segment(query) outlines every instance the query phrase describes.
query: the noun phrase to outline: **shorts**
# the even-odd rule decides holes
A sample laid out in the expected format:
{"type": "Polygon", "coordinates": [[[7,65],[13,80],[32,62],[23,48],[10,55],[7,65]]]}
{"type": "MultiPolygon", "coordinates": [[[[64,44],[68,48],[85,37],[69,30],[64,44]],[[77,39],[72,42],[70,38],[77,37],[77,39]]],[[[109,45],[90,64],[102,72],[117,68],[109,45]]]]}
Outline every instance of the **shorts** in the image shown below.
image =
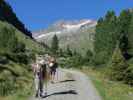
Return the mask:
{"type": "Polygon", "coordinates": [[[56,69],[55,68],[51,68],[50,70],[50,74],[53,75],[55,75],[56,71],[56,69]]]}

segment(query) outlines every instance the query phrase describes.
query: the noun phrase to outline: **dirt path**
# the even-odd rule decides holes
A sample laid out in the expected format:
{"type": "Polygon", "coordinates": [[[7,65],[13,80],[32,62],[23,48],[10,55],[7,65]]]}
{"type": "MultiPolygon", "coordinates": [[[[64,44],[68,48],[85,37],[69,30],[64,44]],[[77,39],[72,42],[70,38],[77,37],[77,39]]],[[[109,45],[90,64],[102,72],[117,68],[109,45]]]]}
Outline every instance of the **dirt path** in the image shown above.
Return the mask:
{"type": "Polygon", "coordinates": [[[35,98],[33,97],[29,99],[32,100],[102,100],[94,87],[90,80],[87,76],[80,72],[71,70],[59,69],[58,74],[59,75],[55,75],[59,77],[58,78],[54,84],[49,83],[48,88],[48,95],[46,97],[42,98],[35,98]]]}

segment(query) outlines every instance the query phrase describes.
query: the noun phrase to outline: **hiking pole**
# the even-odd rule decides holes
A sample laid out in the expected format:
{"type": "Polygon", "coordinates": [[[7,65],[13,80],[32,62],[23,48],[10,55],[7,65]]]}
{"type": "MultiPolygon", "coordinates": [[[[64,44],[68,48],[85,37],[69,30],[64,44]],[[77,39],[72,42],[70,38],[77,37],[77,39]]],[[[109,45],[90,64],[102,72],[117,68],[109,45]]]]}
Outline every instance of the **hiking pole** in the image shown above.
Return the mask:
{"type": "Polygon", "coordinates": [[[48,82],[49,78],[48,77],[49,72],[48,71],[48,65],[46,63],[46,69],[45,76],[46,74],[45,78],[44,83],[45,81],[45,87],[46,89],[45,92],[46,90],[45,95],[47,95],[48,82]]]}
{"type": "Polygon", "coordinates": [[[31,90],[32,90],[34,86],[34,78],[32,79],[32,83],[30,89],[31,90]]]}
{"type": "Polygon", "coordinates": [[[57,73],[56,78],[57,76],[57,82],[58,80],[58,69],[59,71],[58,67],[56,73],[57,73]]]}

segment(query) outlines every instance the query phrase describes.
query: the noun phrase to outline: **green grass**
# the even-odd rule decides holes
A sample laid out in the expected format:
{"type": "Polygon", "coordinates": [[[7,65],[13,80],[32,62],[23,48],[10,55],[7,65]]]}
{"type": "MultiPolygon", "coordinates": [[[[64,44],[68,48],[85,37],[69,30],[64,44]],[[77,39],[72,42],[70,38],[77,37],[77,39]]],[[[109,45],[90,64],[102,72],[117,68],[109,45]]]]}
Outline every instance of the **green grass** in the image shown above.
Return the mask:
{"type": "Polygon", "coordinates": [[[15,63],[11,61],[7,64],[6,65],[0,65],[0,67],[3,66],[4,69],[5,67],[5,70],[4,72],[0,73],[0,79],[3,79],[4,80],[8,78],[8,80],[14,78],[15,78],[15,76],[11,74],[8,76],[7,77],[6,73],[3,73],[7,70],[6,69],[8,69],[12,72],[20,76],[18,77],[17,77],[15,82],[13,83],[15,86],[19,86],[19,89],[15,90],[16,91],[12,94],[7,95],[9,96],[0,96],[0,100],[28,100],[25,98],[29,98],[27,97],[31,96],[32,90],[33,88],[31,87],[33,83],[33,77],[31,72],[27,71],[25,67],[30,67],[28,66],[22,65],[15,63]]]}
{"type": "MultiPolygon", "coordinates": [[[[22,86],[20,88],[12,94],[10,94],[7,96],[0,96],[0,100],[28,100],[28,98],[32,95],[33,91],[33,77],[32,73],[27,71],[24,65],[22,65],[15,63],[11,61],[10,62],[10,63],[4,66],[7,68],[11,70],[15,73],[19,75],[19,77],[18,77],[16,82],[14,84],[22,86]]],[[[7,77],[15,77],[11,75],[9,76],[7,77]]],[[[5,79],[5,76],[2,77],[5,79]]],[[[1,75],[0,75],[1,77],[3,76],[1,75]]]]}
{"type": "MultiPolygon", "coordinates": [[[[32,86],[26,86],[28,87],[24,87],[26,88],[22,90],[19,90],[14,94],[4,97],[0,97],[0,100],[28,100],[31,96],[33,93],[33,88],[30,87],[32,86]]],[[[30,83],[30,85],[31,85],[31,84],[30,83]]]]}
{"type": "Polygon", "coordinates": [[[125,84],[118,82],[114,82],[110,81],[104,77],[107,75],[105,75],[103,70],[86,69],[81,70],[88,75],[89,75],[89,76],[91,79],[96,88],[103,99],[104,100],[133,100],[133,87],[131,87],[125,84]]]}
{"type": "Polygon", "coordinates": [[[27,49],[31,51],[38,52],[42,52],[43,51],[44,53],[45,49],[35,41],[21,32],[18,30],[13,26],[5,22],[0,21],[0,30],[5,27],[9,28],[10,30],[11,28],[15,30],[16,37],[17,37],[19,41],[25,44],[27,49]]]}

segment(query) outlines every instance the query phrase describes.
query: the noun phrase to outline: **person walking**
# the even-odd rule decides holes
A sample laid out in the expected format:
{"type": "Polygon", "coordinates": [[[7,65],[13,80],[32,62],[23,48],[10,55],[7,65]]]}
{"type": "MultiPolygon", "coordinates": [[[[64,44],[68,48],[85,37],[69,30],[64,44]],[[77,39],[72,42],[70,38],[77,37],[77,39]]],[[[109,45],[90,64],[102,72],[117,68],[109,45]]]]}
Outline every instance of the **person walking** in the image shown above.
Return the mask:
{"type": "Polygon", "coordinates": [[[53,57],[51,57],[50,60],[49,64],[50,70],[51,82],[52,83],[54,83],[56,72],[57,72],[58,64],[56,61],[57,60],[53,57]]]}
{"type": "Polygon", "coordinates": [[[36,58],[36,62],[34,63],[32,67],[33,67],[34,79],[35,84],[35,88],[36,94],[35,92],[35,97],[40,97],[38,96],[42,97],[43,95],[43,89],[44,77],[45,75],[44,74],[45,70],[44,72],[45,68],[44,62],[42,58],[37,56],[36,58]]]}

